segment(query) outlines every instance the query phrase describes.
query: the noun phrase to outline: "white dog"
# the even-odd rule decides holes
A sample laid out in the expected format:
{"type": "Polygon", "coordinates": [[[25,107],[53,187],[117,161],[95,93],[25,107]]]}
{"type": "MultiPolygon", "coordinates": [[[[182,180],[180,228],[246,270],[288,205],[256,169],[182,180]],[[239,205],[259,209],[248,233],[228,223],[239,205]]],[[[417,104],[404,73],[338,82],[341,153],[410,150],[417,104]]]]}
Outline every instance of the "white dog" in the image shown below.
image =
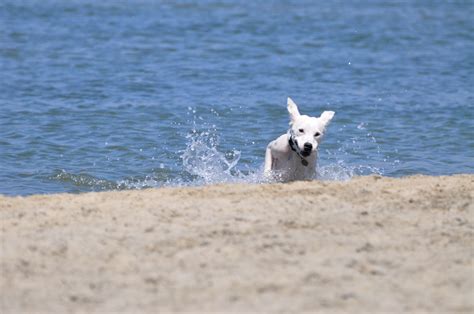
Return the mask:
{"type": "Polygon", "coordinates": [[[289,97],[287,101],[287,106],[290,117],[290,127],[287,133],[270,142],[266,150],[264,171],[266,176],[270,178],[274,178],[280,181],[305,180],[314,179],[316,174],[317,150],[324,134],[326,128],[334,115],[334,111],[324,111],[318,118],[300,114],[296,104],[289,97]]]}

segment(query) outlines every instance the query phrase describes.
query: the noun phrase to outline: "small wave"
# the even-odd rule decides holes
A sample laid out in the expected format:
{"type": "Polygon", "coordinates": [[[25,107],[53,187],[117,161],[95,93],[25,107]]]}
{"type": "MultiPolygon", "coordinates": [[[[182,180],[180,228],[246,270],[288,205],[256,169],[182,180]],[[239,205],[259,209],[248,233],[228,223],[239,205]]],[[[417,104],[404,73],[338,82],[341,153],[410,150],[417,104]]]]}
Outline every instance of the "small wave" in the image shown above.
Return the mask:
{"type": "Polygon", "coordinates": [[[105,190],[120,189],[120,185],[115,182],[109,180],[98,178],[88,174],[76,174],[70,173],[65,170],[58,170],[48,178],[52,180],[59,181],[65,184],[69,184],[79,188],[88,188],[94,190],[105,190]]]}
{"type": "Polygon", "coordinates": [[[61,182],[66,185],[70,185],[80,191],[96,191],[115,190],[138,189],[166,186],[170,181],[167,176],[160,173],[155,173],[152,175],[141,177],[126,178],[115,181],[101,178],[85,173],[74,174],[64,170],[58,170],[47,179],[61,182]]]}
{"type": "Polygon", "coordinates": [[[331,181],[346,181],[357,175],[368,175],[373,174],[382,175],[383,171],[376,167],[365,165],[361,165],[353,166],[347,165],[344,161],[340,160],[339,161],[323,166],[318,166],[317,171],[317,175],[316,179],[331,181]]]}

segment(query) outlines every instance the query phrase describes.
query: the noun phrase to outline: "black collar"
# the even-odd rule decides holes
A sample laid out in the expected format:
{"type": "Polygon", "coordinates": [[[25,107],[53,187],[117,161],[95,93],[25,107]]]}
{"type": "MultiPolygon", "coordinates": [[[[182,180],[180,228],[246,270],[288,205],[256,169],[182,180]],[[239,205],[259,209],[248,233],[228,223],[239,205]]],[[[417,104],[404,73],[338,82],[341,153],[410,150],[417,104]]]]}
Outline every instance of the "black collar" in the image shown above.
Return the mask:
{"type": "Polygon", "coordinates": [[[308,162],[301,154],[294,139],[293,140],[293,136],[289,136],[289,145],[292,151],[293,151],[301,158],[301,162],[303,166],[308,166],[308,162]]]}

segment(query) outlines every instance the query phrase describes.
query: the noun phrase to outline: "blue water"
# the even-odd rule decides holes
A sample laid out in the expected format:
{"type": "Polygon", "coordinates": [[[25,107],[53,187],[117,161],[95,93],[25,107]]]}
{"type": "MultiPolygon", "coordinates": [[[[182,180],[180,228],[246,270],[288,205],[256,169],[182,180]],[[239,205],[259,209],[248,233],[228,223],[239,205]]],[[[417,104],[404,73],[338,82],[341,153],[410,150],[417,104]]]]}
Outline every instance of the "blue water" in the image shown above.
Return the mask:
{"type": "Polygon", "coordinates": [[[3,0],[0,6],[0,194],[16,195],[217,183],[222,182],[260,182],[265,146],[288,128],[286,97],[291,96],[305,114],[318,115],[324,110],[334,110],[336,115],[320,148],[320,179],[344,180],[360,174],[377,174],[396,177],[415,174],[435,174],[474,173],[474,1],[181,1],[3,0]]]}

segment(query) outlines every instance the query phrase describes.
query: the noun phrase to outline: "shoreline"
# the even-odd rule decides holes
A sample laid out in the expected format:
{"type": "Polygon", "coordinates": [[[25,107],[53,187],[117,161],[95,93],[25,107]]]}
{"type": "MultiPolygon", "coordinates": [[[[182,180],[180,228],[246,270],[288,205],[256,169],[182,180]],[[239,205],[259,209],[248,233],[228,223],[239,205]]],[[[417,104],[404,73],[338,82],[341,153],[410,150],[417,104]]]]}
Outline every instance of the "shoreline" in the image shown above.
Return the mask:
{"type": "Polygon", "coordinates": [[[171,311],[255,311],[276,312],[289,311],[414,312],[473,311],[474,273],[472,266],[474,261],[474,174],[446,176],[413,176],[398,178],[363,176],[346,181],[305,181],[280,184],[227,184],[193,187],[168,187],[156,189],[50,194],[26,196],[0,196],[0,217],[2,222],[1,297],[0,309],[5,313],[26,312],[87,312],[138,311],[142,312],[171,311]]]}
{"type": "Polygon", "coordinates": [[[301,182],[305,182],[310,184],[315,183],[330,183],[328,184],[348,183],[354,180],[365,178],[373,178],[376,180],[382,179],[393,180],[403,180],[415,178],[433,178],[431,179],[441,178],[439,179],[454,177],[474,177],[474,173],[453,173],[455,174],[443,175],[413,174],[399,177],[385,176],[377,174],[359,175],[355,175],[349,179],[340,180],[330,179],[318,179],[298,181],[282,182],[261,182],[257,183],[253,182],[228,182],[207,184],[191,185],[170,185],[153,187],[139,188],[109,189],[93,191],[79,191],[69,192],[65,191],[25,194],[4,194],[0,193],[0,199],[23,199],[32,197],[55,196],[72,195],[79,196],[87,194],[112,193],[129,192],[154,191],[174,189],[174,190],[210,188],[222,186],[257,186],[286,185],[295,184],[301,182]]]}

